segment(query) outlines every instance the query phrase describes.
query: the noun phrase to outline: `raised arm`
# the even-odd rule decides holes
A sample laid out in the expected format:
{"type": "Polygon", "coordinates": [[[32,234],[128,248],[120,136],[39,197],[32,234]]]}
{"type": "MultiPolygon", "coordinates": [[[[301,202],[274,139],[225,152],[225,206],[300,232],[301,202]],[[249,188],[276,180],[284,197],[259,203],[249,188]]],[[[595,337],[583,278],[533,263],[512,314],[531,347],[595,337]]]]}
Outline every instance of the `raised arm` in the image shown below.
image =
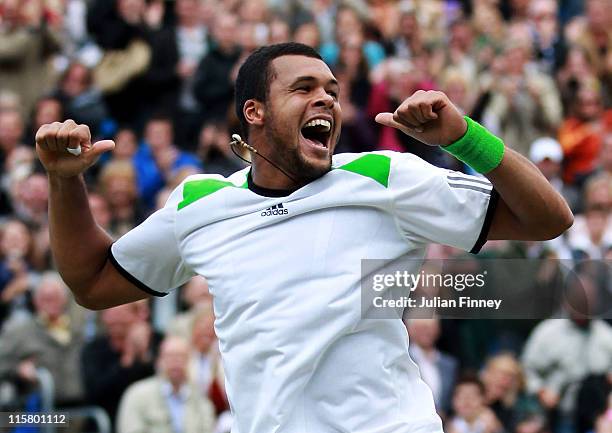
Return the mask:
{"type": "MultiPolygon", "coordinates": [[[[573,224],[573,215],[566,202],[531,162],[513,150],[505,148],[500,162],[483,173],[491,182],[501,196],[488,234],[488,239],[545,240],[557,237],[573,224]]],[[[394,127],[415,138],[429,145],[447,146],[455,143],[465,135],[468,130],[468,123],[444,93],[436,91],[418,91],[403,102],[394,113],[381,113],[377,115],[376,121],[386,126],[394,127]]],[[[479,159],[489,150],[485,148],[478,149],[472,145],[466,162],[471,165],[468,157],[479,159]]],[[[488,143],[478,143],[484,147],[488,143]]]]}
{"type": "Polygon", "coordinates": [[[41,126],[36,135],[36,149],[40,160],[47,171],[50,191],[49,202],[49,224],[51,248],[58,270],[80,305],[92,309],[103,309],[144,298],[147,294],[123,277],[108,260],[108,253],[112,240],[95,221],[89,207],[86,188],[82,173],[94,163],[101,154],[114,148],[114,143],[109,140],[100,141],[92,144],[89,128],[85,125],[77,125],[72,119],[62,123],[58,122],[41,126]],[[68,152],[67,148],[77,149],[80,145],[82,153],[76,156],[68,152]]]}

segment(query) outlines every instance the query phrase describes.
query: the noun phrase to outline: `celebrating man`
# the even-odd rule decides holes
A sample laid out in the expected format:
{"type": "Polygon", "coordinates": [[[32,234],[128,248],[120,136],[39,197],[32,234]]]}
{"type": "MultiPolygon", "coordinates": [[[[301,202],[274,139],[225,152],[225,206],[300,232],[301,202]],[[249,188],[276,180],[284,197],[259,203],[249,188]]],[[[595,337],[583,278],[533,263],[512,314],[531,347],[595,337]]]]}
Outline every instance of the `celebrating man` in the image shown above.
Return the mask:
{"type": "Polygon", "coordinates": [[[464,118],[442,92],[418,92],[403,102],[394,113],[380,113],[377,122],[397,128],[427,144],[441,146],[489,178],[473,177],[431,166],[413,155],[388,152],[332,155],[342,125],[337,80],[316,52],[307,46],[291,43],[264,47],[254,52],[241,67],[236,84],[236,104],[246,143],[236,140],[252,151],[253,165],[226,178],[216,175],[191,175],[171,194],[166,206],[115,243],[93,222],[82,174],[103,152],[113,149],[112,141],[91,142],[88,127],[69,121],[44,126],[37,132],[37,152],[48,172],[50,187],[50,225],[52,249],[60,272],[81,304],[96,310],[154,295],[160,297],[198,273],[207,278],[214,299],[215,323],[226,374],[228,396],[235,419],[234,433],[284,432],[442,432],[430,393],[408,355],[406,331],[400,320],[367,320],[361,317],[360,290],[361,259],[395,259],[407,254],[423,256],[427,244],[435,241],[477,253],[487,239],[541,240],[556,237],[571,225],[573,217],[565,202],[533,165],[469,118],[464,118]]]}

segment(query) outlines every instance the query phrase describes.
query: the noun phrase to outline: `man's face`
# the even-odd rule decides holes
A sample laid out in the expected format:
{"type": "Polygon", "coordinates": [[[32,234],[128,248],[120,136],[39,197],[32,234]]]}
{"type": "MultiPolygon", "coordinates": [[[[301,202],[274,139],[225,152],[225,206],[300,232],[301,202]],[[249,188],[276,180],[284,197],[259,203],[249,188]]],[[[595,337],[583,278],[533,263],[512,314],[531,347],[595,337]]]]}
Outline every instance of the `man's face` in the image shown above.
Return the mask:
{"type": "Polygon", "coordinates": [[[189,360],[190,351],[187,343],[181,339],[176,337],[170,337],[162,343],[160,350],[159,361],[159,366],[163,375],[175,386],[179,386],[184,383],[187,377],[187,371],[189,360]]]}
{"type": "Polygon", "coordinates": [[[577,108],[577,113],[580,118],[587,121],[592,120],[598,117],[601,112],[602,105],[601,104],[601,99],[599,93],[589,88],[585,88],[579,91],[577,101],[576,100],[577,108]]]}
{"type": "Polygon", "coordinates": [[[222,49],[231,49],[235,45],[238,23],[236,16],[234,15],[224,13],[217,17],[214,28],[214,36],[216,41],[222,49]]]}
{"type": "Polygon", "coordinates": [[[477,417],[481,410],[483,405],[483,398],[480,388],[475,384],[469,383],[466,383],[456,386],[453,397],[453,408],[459,416],[469,421],[473,421],[477,417]]]}
{"type": "Polygon", "coordinates": [[[46,317],[50,320],[55,320],[63,314],[67,304],[67,295],[63,287],[58,283],[47,281],[36,290],[34,297],[34,304],[38,314],[46,317]]]}
{"type": "Polygon", "coordinates": [[[62,115],[62,107],[59,101],[55,99],[46,99],[41,101],[37,104],[36,117],[35,121],[37,128],[47,123],[52,123],[56,121],[61,121],[62,115]]]}
{"type": "Polygon", "coordinates": [[[541,172],[549,181],[558,177],[560,173],[561,169],[561,164],[555,161],[550,158],[545,158],[536,164],[541,172]]]}
{"type": "Polygon", "coordinates": [[[410,322],[409,331],[409,336],[414,343],[424,349],[430,349],[434,347],[439,335],[439,322],[434,319],[416,319],[410,322]]]}
{"type": "Polygon", "coordinates": [[[273,159],[284,169],[299,181],[308,182],[325,174],[331,167],[331,158],[340,133],[341,123],[341,110],[338,101],[339,86],[331,71],[323,61],[313,58],[295,55],[278,57],[270,64],[272,75],[265,110],[264,129],[267,140],[276,155],[273,159]]]}
{"type": "Polygon", "coordinates": [[[133,305],[129,304],[126,304],[104,310],[101,314],[101,320],[111,340],[118,340],[123,341],[127,335],[130,328],[138,320],[133,305]]]}
{"type": "Polygon", "coordinates": [[[9,151],[17,145],[23,134],[23,123],[18,112],[9,111],[0,114],[0,147],[4,150],[9,151]]]}
{"type": "Polygon", "coordinates": [[[169,122],[161,120],[155,120],[148,123],[146,127],[145,136],[146,141],[154,152],[165,149],[171,146],[173,141],[173,131],[172,126],[169,122]]]}

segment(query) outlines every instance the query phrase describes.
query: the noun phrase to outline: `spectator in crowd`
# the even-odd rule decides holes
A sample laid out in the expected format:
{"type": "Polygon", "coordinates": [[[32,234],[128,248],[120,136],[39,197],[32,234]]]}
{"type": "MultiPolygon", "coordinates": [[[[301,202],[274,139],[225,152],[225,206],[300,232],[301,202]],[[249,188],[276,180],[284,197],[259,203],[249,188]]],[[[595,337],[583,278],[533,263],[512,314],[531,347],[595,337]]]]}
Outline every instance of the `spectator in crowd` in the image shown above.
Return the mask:
{"type": "Polygon", "coordinates": [[[528,145],[540,136],[553,134],[562,117],[560,98],[554,82],[549,76],[538,71],[530,61],[532,54],[532,42],[530,38],[518,32],[522,29],[516,29],[514,34],[505,46],[505,50],[503,54],[503,69],[494,78],[491,100],[483,115],[485,126],[492,123],[499,126],[498,134],[508,146],[527,156],[529,151],[528,145]]]}
{"type": "Polygon", "coordinates": [[[32,145],[35,141],[35,132],[44,124],[52,123],[57,121],[61,121],[65,118],[64,109],[60,100],[53,96],[43,96],[35,104],[33,117],[25,136],[26,138],[22,141],[27,145],[32,145]]]}
{"type": "Polygon", "coordinates": [[[203,112],[203,119],[204,123],[214,120],[222,120],[226,119],[233,100],[234,83],[232,77],[232,72],[241,54],[241,50],[237,42],[238,22],[235,15],[220,11],[213,26],[213,45],[208,53],[198,65],[194,78],[194,90],[196,99],[201,105],[203,112]]]}
{"type": "Polygon", "coordinates": [[[205,123],[200,133],[197,153],[204,166],[205,173],[215,173],[227,176],[245,167],[245,164],[233,154],[230,143],[230,135],[225,124],[215,122],[205,123]]]}
{"type": "Polygon", "coordinates": [[[289,24],[283,19],[279,16],[275,16],[270,23],[269,28],[270,35],[269,40],[269,44],[274,44],[287,42],[291,41],[289,24]]]}
{"type": "Polygon", "coordinates": [[[195,167],[198,171],[202,169],[200,162],[195,156],[178,149],[174,143],[174,127],[170,118],[162,116],[153,116],[146,124],[144,136],[144,142],[139,148],[134,157],[139,194],[146,209],[151,209],[154,205],[155,196],[173,176],[176,171],[184,167],[195,167]]]}
{"type": "Polygon", "coordinates": [[[207,304],[198,309],[192,321],[191,339],[190,339],[193,349],[190,364],[190,369],[189,373],[192,381],[197,385],[199,391],[204,395],[211,400],[215,407],[215,413],[220,414],[229,410],[229,405],[225,391],[225,382],[223,369],[217,339],[214,328],[214,322],[215,318],[213,313],[212,304],[207,304]]]}
{"type": "MultiPolygon", "coordinates": [[[[318,0],[311,2],[311,7],[306,9],[305,13],[313,17],[312,21],[306,19],[306,22],[310,24],[312,23],[317,30],[317,40],[323,43],[333,42],[335,31],[335,18],[338,8],[338,2],[331,0],[318,0]]],[[[316,45],[308,45],[316,48],[321,44],[317,43],[316,45]]]]}
{"type": "Polygon", "coordinates": [[[52,71],[48,61],[50,52],[59,48],[59,22],[50,21],[40,8],[33,2],[28,3],[21,0],[4,0],[0,14],[0,89],[10,89],[19,95],[21,102],[21,110],[20,114],[24,117],[29,115],[36,101],[51,84],[52,80],[52,71]]]}
{"type": "Polygon", "coordinates": [[[596,74],[596,68],[591,62],[585,49],[578,45],[570,45],[561,65],[556,74],[557,85],[559,89],[566,118],[575,109],[576,103],[576,95],[581,82],[589,77],[594,77],[596,74]]]}
{"type": "Polygon", "coordinates": [[[19,143],[22,141],[18,138],[23,134],[23,129],[21,121],[17,111],[12,110],[8,111],[0,112],[0,160],[3,170],[0,176],[0,214],[9,216],[15,213],[15,196],[21,185],[32,173],[34,169],[35,157],[33,149],[19,143]],[[6,152],[2,151],[6,148],[6,152]]]}
{"type": "Polygon", "coordinates": [[[17,219],[5,221],[2,227],[0,242],[0,251],[2,258],[0,262],[0,331],[3,323],[11,313],[26,312],[29,304],[29,293],[32,277],[31,273],[33,253],[33,240],[30,232],[26,225],[17,219]]]}
{"type": "Polygon", "coordinates": [[[575,17],[566,27],[566,36],[570,42],[582,46],[587,52],[593,64],[596,65],[596,73],[599,78],[604,71],[606,56],[612,48],[612,35],[609,28],[612,24],[612,16],[609,10],[609,6],[605,0],[585,0],[585,14],[575,17]]]}
{"type": "Polygon", "coordinates": [[[138,139],[136,133],[130,127],[120,127],[114,135],[115,147],[112,153],[112,160],[131,161],[138,149],[138,139]]]}
{"type": "Polygon", "coordinates": [[[195,318],[199,315],[200,310],[210,308],[212,304],[212,297],[209,292],[208,283],[204,277],[200,276],[193,276],[183,287],[181,291],[183,301],[188,308],[185,312],[177,314],[168,327],[167,333],[170,335],[178,335],[190,341],[195,318]]]}
{"type": "Polygon", "coordinates": [[[351,35],[347,35],[340,44],[340,49],[338,61],[336,69],[340,74],[343,82],[350,88],[350,102],[363,109],[367,106],[368,100],[371,90],[371,86],[369,80],[370,69],[361,49],[364,42],[363,35],[359,33],[356,33],[351,35]]]}
{"type": "Polygon", "coordinates": [[[151,53],[150,63],[142,78],[143,95],[142,120],[150,117],[161,107],[177,124],[177,144],[181,147],[193,146],[195,125],[200,117],[199,107],[193,96],[193,74],[198,63],[208,49],[208,30],[204,22],[205,16],[203,2],[195,0],[181,0],[170,3],[162,0],[155,0],[144,6],[144,18],[143,35],[151,53]]]}
{"type": "Polygon", "coordinates": [[[138,195],[135,169],[131,161],[112,161],[105,165],[99,175],[99,190],[106,200],[108,204],[111,215],[110,227],[110,232],[117,238],[126,233],[144,220],[145,216],[145,212],[138,200],[138,195]]]}
{"type": "Polygon", "coordinates": [[[314,48],[318,48],[321,43],[321,39],[320,35],[319,30],[316,23],[312,21],[305,21],[298,26],[295,30],[293,36],[293,41],[301,43],[310,46],[314,48]]]}
{"type": "Polygon", "coordinates": [[[599,167],[599,171],[612,175],[612,130],[604,135],[602,144],[602,148],[599,157],[599,161],[598,165],[599,167]]]}
{"type": "Polygon", "coordinates": [[[98,193],[90,192],[88,195],[89,205],[94,219],[99,226],[103,228],[108,232],[110,231],[112,215],[110,210],[110,206],[108,202],[104,196],[98,193]]]}
{"type": "Polygon", "coordinates": [[[117,423],[117,433],[214,433],[215,417],[213,407],[209,400],[198,391],[193,384],[188,382],[189,346],[186,340],[176,336],[166,337],[161,344],[155,376],[137,381],[128,387],[120,402],[117,423]]]}
{"type": "Polygon", "coordinates": [[[603,133],[612,131],[612,110],[605,110],[602,103],[600,83],[595,78],[584,77],[576,85],[575,103],[570,112],[559,128],[559,139],[564,151],[565,163],[563,177],[565,182],[581,185],[586,179],[597,167],[597,158],[601,151],[603,133]]]}
{"type": "Polygon", "coordinates": [[[540,67],[540,70],[549,74],[554,73],[560,66],[561,61],[565,53],[566,48],[562,33],[560,33],[558,3],[554,0],[535,0],[530,2],[528,9],[528,20],[533,36],[535,58],[540,67]]]}
{"type": "Polygon", "coordinates": [[[0,378],[26,384],[33,389],[37,383],[36,369],[40,367],[48,370],[53,378],[55,391],[54,404],[59,407],[81,403],[83,395],[83,386],[80,371],[80,355],[83,344],[82,330],[74,326],[69,315],[69,304],[68,289],[55,271],[43,274],[34,292],[33,299],[35,310],[34,320],[21,321],[6,327],[0,336],[0,378]]]}
{"type": "Polygon", "coordinates": [[[579,433],[584,433],[593,431],[600,415],[605,413],[612,408],[612,371],[601,374],[595,374],[587,376],[582,382],[577,395],[576,406],[576,431],[579,433]]]}
{"type": "Polygon", "coordinates": [[[105,409],[114,424],[120,398],[128,386],[137,381],[148,377],[154,374],[154,362],[161,337],[156,333],[145,319],[147,308],[141,301],[104,310],[101,314],[101,318],[105,333],[84,346],[81,358],[81,363],[87,401],[91,404],[98,405],[105,409]]]}
{"type": "Polygon", "coordinates": [[[39,228],[44,227],[47,223],[48,217],[48,213],[47,209],[49,189],[46,175],[38,172],[34,172],[21,181],[16,184],[13,193],[13,207],[15,215],[32,227],[39,228]]]}
{"type": "Polygon", "coordinates": [[[95,65],[99,61],[102,54],[98,46],[94,43],[90,34],[88,34],[86,20],[87,14],[87,10],[91,3],[87,0],[67,0],[63,2],[47,2],[47,4],[54,9],[52,15],[55,20],[62,24],[61,45],[61,52],[55,61],[61,65],[60,69],[72,59],[77,59],[90,67],[95,65]]]}
{"type": "Polygon", "coordinates": [[[440,335],[440,325],[438,319],[410,319],[407,325],[410,341],[410,355],[418,366],[423,379],[431,388],[436,408],[439,413],[444,416],[450,413],[452,396],[458,372],[458,362],[454,357],[438,350],[435,345],[440,335]]]}
{"type": "Polygon", "coordinates": [[[578,190],[564,184],[561,175],[563,159],[563,151],[559,142],[554,137],[540,137],[530,144],[529,158],[539,169],[542,173],[555,188],[558,191],[562,194],[572,209],[577,210],[579,205],[578,190]]]}
{"type": "Polygon", "coordinates": [[[141,122],[146,110],[147,90],[143,76],[147,71],[151,62],[151,47],[147,42],[149,19],[156,14],[150,14],[151,8],[159,7],[159,2],[152,2],[148,6],[144,0],[93,0],[89,6],[87,14],[87,27],[94,40],[104,52],[103,57],[94,69],[94,83],[103,93],[111,116],[120,123],[141,122]]]}
{"type": "Polygon", "coordinates": [[[22,115],[16,110],[6,110],[4,111],[0,111],[0,160],[6,172],[6,162],[14,151],[20,147],[25,146],[21,141],[24,134],[24,127],[22,115]]]}
{"type": "MultiPolygon", "coordinates": [[[[350,75],[347,70],[337,69],[335,74],[339,81],[339,100],[342,106],[342,117],[343,125],[337,146],[338,152],[361,152],[375,150],[376,142],[376,133],[372,120],[368,115],[367,107],[359,104],[359,96],[354,96],[353,92],[354,88],[351,84],[350,75]]],[[[364,90],[369,90],[370,85],[364,86],[359,84],[357,79],[355,89],[357,93],[363,95],[364,90]]],[[[362,56],[358,48],[359,56],[362,56]]]]}
{"type": "Polygon", "coordinates": [[[496,54],[504,47],[504,38],[506,37],[507,27],[504,23],[502,14],[493,2],[483,1],[479,1],[473,11],[471,18],[471,23],[475,33],[476,44],[477,48],[477,57],[480,64],[492,63],[491,61],[496,54]]]}
{"type": "Polygon", "coordinates": [[[419,21],[416,15],[416,11],[412,5],[407,7],[403,6],[400,13],[397,35],[386,37],[389,42],[387,50],[391,52],[393,56],[409,60],[414,57],[422,54],[424,48],[419,21]]]}
{"type": "MultiPolygon", "coordinates": [[[[357,9],[349,5],[341,5],[336,12],[335,35],[335,41],[323,44],[320,48],[320,53],[324,61],[332,67],[336,65],[339,59],[340,46],[345,37],[354,36],[364,37],[364,21],[357,9]]],[[[374,68],[385,59],[385,52],[383,47],[378,43],[369,39],[363,43],[362,47],[364,56],[370,68],[374,68]]]]}
{"type": "Polygon", "coordinates": [[[590,259],[597,260],[603,258],[606,252],[612,245],[612,227],[609,223],[609,216],[612,203],[612,178],[605,173],[589,179],[584,188],[584,212],[576,216],[575,223],[568,233],[569,237],[569,244],[576,258],[590,259]]]}
{"type": "Polygon", "coordinates": [[[544,408],[548,411],[555,432],[565,432],[574,431],[574,421],[578,386],[583,379],[590,374],[602,373],[612,371],[612,327],[603,320],[590,317],[597,303],[597,289],[592,278],[586,274],[571,275],[565,287],[564,310],[568,318],[545,320],[536,326],[526,343],[522,358],[522,362],[525,369],[528,391],[536,395],[544,408]]]}
{"type": "Polygon", "coordinates": [[[485,390],[483,385],[476,377],[466,376],[458,381],[454,389],[452,403],[454,415],[448,423],[446,430],[450,433],[494,433],[503,431],[503,427],[491,409],[486,406],[485,401],[485,390]]]}
{"type": "Polygon", "coordinates": [[[99,136],[102,124],[106,119],[108,115],[105,103],[99,90],[94,87],[92,74],[88,67],[78,62],[74,62],[68,66],[61,79],[58,88],[53,94],[61,103],[66,118],[72,118],[75,122],[89,125],[94,136],[99,136]]]}
{"type": "Polygon", "coordinates": [[[209,29],[204,22],[205,17],[202,10],[203,6],[198,0],[179,0],[174,3],[177,20],[175,31],[175,45],[178,56],[175,66],[176,73],[181,81],[178,98],[178,113],[177,122],[178,130],[183,132],[183,136],[177,139],[182,148],[193,148],[197,138],[198,128],[202,115],[201,107],[194,94],[194,87],[198,65],[210,50],[210,40],[209,29]]]}
{"type": "Polygon", "coordinates": [[[515,431],[520,422],[534,416],[541,415],[542,411],[537,400],[531,396],[527,395],[525,391],[524,377],[521,365],[515,356],[511,353],[500,353],[489,358],[486,363],[481,375],[481,379],[484,386],[486,403],[493,411],[507,432],[515,431]]]}

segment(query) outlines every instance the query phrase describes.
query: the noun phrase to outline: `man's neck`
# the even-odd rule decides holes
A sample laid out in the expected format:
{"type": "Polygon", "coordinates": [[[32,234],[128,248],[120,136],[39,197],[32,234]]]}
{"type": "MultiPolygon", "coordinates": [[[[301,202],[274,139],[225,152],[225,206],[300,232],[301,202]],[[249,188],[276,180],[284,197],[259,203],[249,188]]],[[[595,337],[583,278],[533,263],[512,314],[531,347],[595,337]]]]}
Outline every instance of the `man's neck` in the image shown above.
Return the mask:
{"type": "Polygon", "coordinates": [[[254,184],[258,187],[274,190],[294,190],[302,186],[288,176],[284,171],[288,171],[283,165],[282,161],[277,161],[272,151],[266,147],[256,143],[259,141],[255,139],[251,145],[261,153],[258,155],[251,153],[252,163],[252,168],[250,172],[251,178],[254,184]],[[272,161],[271,163],[265,159],[272,161]]]}
{"type": "Polygon", "coordinates": [[[279,170],[269,164],[267,164],[272,170],[256,170],[254,167],[251,171],[251,177],[254,184],[259,187],[274,190],[294,190],[299,186],[279,170]]]}

